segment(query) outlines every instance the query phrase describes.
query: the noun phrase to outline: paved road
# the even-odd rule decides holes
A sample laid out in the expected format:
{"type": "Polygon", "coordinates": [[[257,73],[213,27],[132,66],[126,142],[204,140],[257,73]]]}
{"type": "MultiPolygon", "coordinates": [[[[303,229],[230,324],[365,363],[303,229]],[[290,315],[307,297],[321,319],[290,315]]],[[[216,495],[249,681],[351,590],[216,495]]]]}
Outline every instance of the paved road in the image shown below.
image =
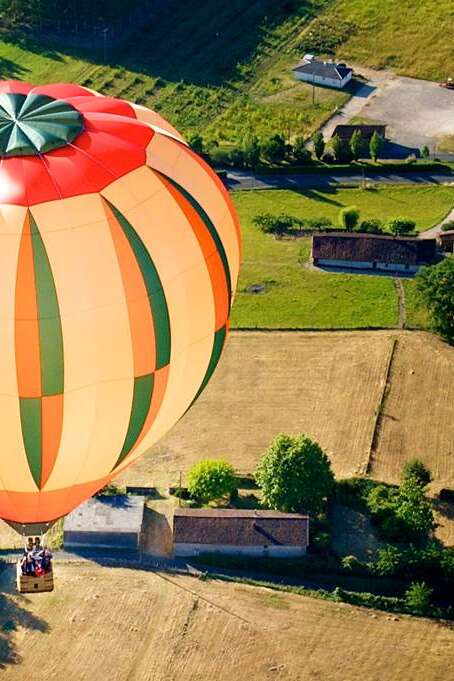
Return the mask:
{"type": "Polygon", "coordinates": [[[359,185],[365,180],[371,183],[380,184],[454,184],[454,173],[448,169],[447,170],[425,171],[413,171],[401,173],[375,172],[368,171],[364,175],[360,172],[343,171],[339,170],[328,173],[309,172],[290,174],[255,174],[241,170],[229,170],[226,179],[226,184],[231,191],[236,191],[256,189],[289,189],[298,190],[322,188],[345,184],[359,185]]]}

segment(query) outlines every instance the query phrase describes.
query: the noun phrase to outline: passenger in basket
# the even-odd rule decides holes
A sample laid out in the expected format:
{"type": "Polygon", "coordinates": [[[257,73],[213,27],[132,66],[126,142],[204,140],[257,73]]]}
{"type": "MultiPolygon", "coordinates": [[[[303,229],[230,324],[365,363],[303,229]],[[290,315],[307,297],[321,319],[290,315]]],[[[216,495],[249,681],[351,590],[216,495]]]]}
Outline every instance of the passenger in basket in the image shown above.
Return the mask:
{"type": "Polygon", "coordinates": [[[50,550],[45,546],[43,550],[43,552],[41,562],[41,567],[44,572],[50,572],[52,569],[52,554],[50,550]]]}

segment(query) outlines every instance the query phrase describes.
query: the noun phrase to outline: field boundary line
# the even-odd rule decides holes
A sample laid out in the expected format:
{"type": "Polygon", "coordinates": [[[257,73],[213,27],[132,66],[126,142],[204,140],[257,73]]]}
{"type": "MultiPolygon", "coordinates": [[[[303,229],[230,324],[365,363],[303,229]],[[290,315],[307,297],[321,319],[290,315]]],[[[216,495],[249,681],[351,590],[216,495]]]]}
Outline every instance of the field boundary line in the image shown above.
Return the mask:
{"type": "Polygon", "coordinates": [[[378,448],[378,443],[382,424],[383,410],[386,399],[390,386],[390,375],[396,349],[398,345],[398,338],[394,337],[392,340],[391,346],[386,365],[382,388],[377,408],[375,412],[375,416],[373,424],[372,436],[366,461],[363,470],[364,474],[369,475],[371,471],[374,455],[378,448]]]}

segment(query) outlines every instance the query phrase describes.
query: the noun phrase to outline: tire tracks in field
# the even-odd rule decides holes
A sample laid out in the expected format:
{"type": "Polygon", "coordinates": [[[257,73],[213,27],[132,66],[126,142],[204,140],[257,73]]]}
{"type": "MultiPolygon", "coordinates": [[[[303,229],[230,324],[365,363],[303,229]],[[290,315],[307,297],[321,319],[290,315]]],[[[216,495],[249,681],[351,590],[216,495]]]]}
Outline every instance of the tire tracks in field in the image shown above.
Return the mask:
{"type": "Polygon", "coordinates": [[[387,397],[391,388],[391,373],[393,362],[398,344],[398,338],[394,337],[392,340],[384,375],[382,389],[376,411],[369,450],[365,464],[363,473],[367,475],[371,473],[375,455],[377,453],[384,419],[385,418],[384,409],[387,397]]]}

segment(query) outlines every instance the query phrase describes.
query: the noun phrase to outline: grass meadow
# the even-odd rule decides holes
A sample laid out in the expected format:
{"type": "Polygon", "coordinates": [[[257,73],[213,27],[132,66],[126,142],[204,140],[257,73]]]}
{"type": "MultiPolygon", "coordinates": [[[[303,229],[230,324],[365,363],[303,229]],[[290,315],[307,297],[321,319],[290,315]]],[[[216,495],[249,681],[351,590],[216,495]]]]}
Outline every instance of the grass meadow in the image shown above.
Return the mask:
{"type": "MultiPolygon", "coordinates": [[[[276,240],[273,236],[263,234],[252,222],[254,216],[262,212],[279,213],[283,212],[303,218],[327,217],[336,223],[340,208],[354,204],[360,209],[362,218],[376,218],[387,219],[398,214],[416,219],[418,229],[425,229],[441,220],[454,203],[454,187],[426,187],[383,187],[373,191],[358,189],[309,190],[304,192],[277,190],[235,192],[233,198],[241,221],[244,245],[244,253],[237,295],[232,314],[232,328],[309,328],[316,329],[393,327],[397,324],[398,311],[396,291],[392,278],[383,276],[323,272],[310,266],[310,237],[276,240]],[[265,284],[265,291],[261,293],[249,293],[248,288],[255,284],[265,284]]],[[[413,282],[409,281],[404,283],[409,299],[408,326],[427,328],[427,313],[416,308],[413,282]]]]}

